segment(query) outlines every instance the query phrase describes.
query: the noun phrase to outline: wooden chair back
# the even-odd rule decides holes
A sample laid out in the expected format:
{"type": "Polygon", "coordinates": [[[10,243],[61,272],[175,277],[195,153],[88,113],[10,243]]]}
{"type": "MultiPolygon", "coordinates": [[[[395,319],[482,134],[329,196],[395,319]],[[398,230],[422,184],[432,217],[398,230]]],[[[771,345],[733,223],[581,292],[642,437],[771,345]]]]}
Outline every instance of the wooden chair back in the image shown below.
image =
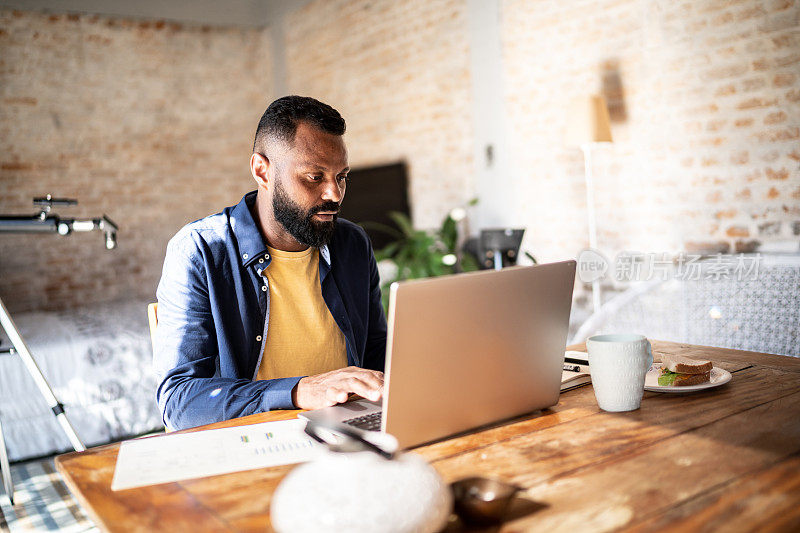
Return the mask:
{"type": "Polygon", "coordinates": [[[157,303],[150,303],[147,307],[147,312],[148,316],[151,342],[155,350],[155,334],[158,321],[157,316],[157,303]]]}

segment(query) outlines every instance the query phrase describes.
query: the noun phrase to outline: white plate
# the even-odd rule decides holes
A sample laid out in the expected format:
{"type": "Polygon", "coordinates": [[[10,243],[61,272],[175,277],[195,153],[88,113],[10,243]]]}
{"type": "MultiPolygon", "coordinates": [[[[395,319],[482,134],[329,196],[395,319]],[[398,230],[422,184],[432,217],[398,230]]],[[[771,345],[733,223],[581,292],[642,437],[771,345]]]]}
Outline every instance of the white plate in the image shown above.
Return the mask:
{"type": "Polygon", "coordinates": [[[697,385],[689,386],[662,386],[658,385],[658,378],[661,372],[662,363],[654,363],[649,370],[645,379],[645,390],[654,392],[683,393],[692,392],[717,387],[729,382],[732,378],[731,373],[723,369],[715,367],[712,368],[709,382],[697,385]]]}

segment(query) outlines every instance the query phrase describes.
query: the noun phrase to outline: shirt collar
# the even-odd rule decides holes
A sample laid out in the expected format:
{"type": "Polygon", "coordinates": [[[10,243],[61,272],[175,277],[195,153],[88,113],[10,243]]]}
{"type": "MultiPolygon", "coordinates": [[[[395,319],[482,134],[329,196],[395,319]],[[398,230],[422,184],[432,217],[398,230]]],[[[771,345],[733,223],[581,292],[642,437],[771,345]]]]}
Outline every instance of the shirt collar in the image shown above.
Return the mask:
{"type": "MultiPolygon", "coordinates": [[[[239,259],[243,267],[248,267],[259,259],[270,259],[267,250],[266,244],[252,214],[252,210],[255,206],[257,191],[251,191],[243,196],[240,202],[233,208],[230,218],[231,225],[239,246],[239,259]]],[[[327,244],[320,247],[320,256],[329,270],[331,263],[331,256],[329,247],[327,244]]]]}

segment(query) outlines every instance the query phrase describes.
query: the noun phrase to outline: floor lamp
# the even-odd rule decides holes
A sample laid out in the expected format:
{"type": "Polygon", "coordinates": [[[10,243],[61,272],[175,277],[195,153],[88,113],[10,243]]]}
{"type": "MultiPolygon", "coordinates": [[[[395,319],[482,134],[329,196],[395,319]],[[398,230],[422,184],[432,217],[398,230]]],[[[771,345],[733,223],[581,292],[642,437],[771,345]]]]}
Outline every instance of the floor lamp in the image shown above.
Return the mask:
{"type": "MultiPolygon", "coordinates": [[[[599,144],[612,142],[610,127],[609,115],[605,100],[601,95],[589,95],[572,100],[569,110],[566,134],[566,144],[573,146],[579,146],[584,154],[589,240],[590,249],[597,250],[596,218],[595,212],[592,152],[599,144]]],[[[592,293],[593,311],[597,312],[601,305],[601,294],[600,279],[595,279],[592,283],[592,293]]]]}

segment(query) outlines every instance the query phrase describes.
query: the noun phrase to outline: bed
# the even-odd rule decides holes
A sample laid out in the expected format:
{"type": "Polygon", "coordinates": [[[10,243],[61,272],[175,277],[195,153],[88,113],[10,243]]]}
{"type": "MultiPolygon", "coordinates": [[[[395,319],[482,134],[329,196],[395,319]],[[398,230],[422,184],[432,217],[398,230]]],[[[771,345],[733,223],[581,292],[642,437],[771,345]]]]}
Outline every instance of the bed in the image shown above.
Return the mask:
{"type": "Polygon", "coordinates": [[[696,263],[696,275],[686,279],[675,277],[632,283],[625,291],[607,302],[583,324],[571,341],[577,343],[596,333],[635,332],[657,339],[669,339],[678,342],[800,357],[800,254],[739,254],[712,256],[696,263]],[[741,279],[731,273],[740,264],[758,267],[741,279]]]}
{"type": "MultiPolygon", "coordinates": [[[[16,314],[12,317],[56,396],[65,405],[65,410],[78,435],[88,447],[164,429],[155,400],[156,379],[151,364],[152,354],[146,310],[147,301],[126,300],[94,306],[90,308],[55,312],[35,312],[16,314]]],[[[10,461],[17,461],[72,450],[71,445],[24,366],[19,354],[0,354],[0,416],[10,461]]],[[[10,343],[4,332],[0,331],[3,347],[8,348],[10,343]]]]}

